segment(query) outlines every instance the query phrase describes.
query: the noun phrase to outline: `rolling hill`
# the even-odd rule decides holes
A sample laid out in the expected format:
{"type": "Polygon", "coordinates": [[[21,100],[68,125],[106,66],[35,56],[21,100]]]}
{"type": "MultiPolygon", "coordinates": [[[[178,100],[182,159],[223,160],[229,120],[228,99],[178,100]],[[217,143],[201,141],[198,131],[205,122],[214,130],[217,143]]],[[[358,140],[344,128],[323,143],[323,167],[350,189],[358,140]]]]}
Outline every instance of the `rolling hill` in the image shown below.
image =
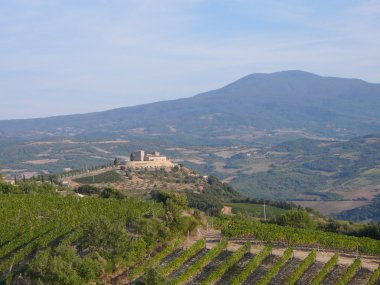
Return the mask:
{"type": "Polygon", "coordinates": [[[224,169],[236,169],[239,174],[230,182],[236,187],[251,196],[272,199],[280,198],[287,199],[314,200],[370,200],[379,194],[380,173],[378,168],[380,161],[380,136],[376,135],[361,136],[344,142],[301,139],[285,142],[261,151],[252,157],[248,157],[243,153],[228,158],[224,169]],[[269,166],[266,170],[249,173],[243,173],[248,168],[255,169],[255,165],[259,165],[265,163],[269,166]]]}
{"type": "Polygon", "coordinates": [[[222,140],[233,138],[243,133],[248,134],[262,130],[268,131],[282,129],[302,130],[307,133],[321,136],[346,137],[370,133],[380,130],[380,84],[372,84],[356,79],[346,79],[320,76],[302,71],[286,71],[269,74],[251,74],[222,88],[204,93],[188,98],[116,109],[102,112],[36,119],[0,121],[0,133],[2,137],[10,137],[39,138],[57,136],[102,137],[111,136],[115,138],[136,135],[153,135],[170,136],[170,139],[197,143],[211,141],[216,138],[222,140]]]}

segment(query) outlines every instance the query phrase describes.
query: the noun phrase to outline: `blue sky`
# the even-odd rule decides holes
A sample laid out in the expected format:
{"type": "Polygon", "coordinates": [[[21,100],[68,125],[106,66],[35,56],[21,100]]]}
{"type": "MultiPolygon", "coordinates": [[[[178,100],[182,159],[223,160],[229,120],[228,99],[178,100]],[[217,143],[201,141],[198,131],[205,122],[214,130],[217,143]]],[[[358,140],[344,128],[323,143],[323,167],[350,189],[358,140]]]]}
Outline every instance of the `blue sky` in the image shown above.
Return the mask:
{"type": "Polygon", "coordinates": [[[55,115],[90,112],[157,101],[186,97],[212,89],[216,89],[250,73],[298,69],[319,74],[362,79],[372,82],[380,82],[380,1],[338,0],[323,1],[221,0],[60,0],[0,0],[0,94],[1,106],[0,119],[42,117],[55,115]]]}

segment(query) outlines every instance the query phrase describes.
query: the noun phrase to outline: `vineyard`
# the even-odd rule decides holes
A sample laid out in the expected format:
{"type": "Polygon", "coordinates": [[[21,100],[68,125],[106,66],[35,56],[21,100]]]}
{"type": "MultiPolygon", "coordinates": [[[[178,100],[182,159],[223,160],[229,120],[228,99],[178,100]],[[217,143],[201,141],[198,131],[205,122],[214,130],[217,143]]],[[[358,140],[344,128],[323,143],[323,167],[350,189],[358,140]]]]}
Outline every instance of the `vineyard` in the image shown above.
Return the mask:
{"type": "Polygon", "coordinates": [[[121,199],[81,198],[74,196],[63,197],[52,194],[27,195],[19,194],[0,195],[0,284],[35,284],[31,280],[38,281],[42,284],[86,284],[93,280],[107,280],[114,275],[146,260],[146,256],[155,256],[143,267],[141,272],[136,269],[134,274],[138,276],[159,262],[161,257],[178,247],[184,241],[179,238],[197,225],[197,220],[193,216],[181,217],[181,207],[137,198],[121,199]]]}
{"type": "Polygon", "coordinates": [[[373,255],[380,255],[380,241],[365,237],[356,237],[318,230],[302,228],[298,228],[287,226],[281,226],[274,224],[255,222],[257,221],[236,217],[232,218],[226,218],[219,221],[219,225],[222,229],[222,231],[225,236],[230,238],[246,236],[252,236],[263,241],[281,243],[289,245],[300,245],[318,247],[341,251],[358,251],[359,253],[373,255]]]}
{"type": "Polygon", "coordinates": [[[363,259],[352,257],[348,258],[337,254],[326,254],[315,250],[309,251],[299,251],[291,247],[282,249],[269,246],[258,246],[247,243],[236,244],[222,239],[219,243],[209,246],[202,240],[195,242],[192,246],[185,248],[181,246],[170,253],[166,251],[166,256],[170,257],[169,261],[162,254],[159,261],[154,257],[150,258],[155,262],[154,270],[151,270],[151,280],[157,283],[148,283],[144,277],[139,278],[143,272],[149,270],[145,265],[151,262],[148,260],[130,272],[130,281],[123,284],[215,284],[219,285],[228,284],[264,284],[295,284],[299,285],[308,284],[353,284],[357,285],[380,284],[379,273],[379,260],[369,263],[363,259]],[[133,274],[140,271],[139,275],[133,274]]]}
{"type": "MultiPolygon", "coordinates": [[[[365,238],[361,239],[338,235],[326,236],[327,242],[333,238],[338,239],[337,243],[329,244],[329,248],[323,248],[320,244],[307,242],[307,236],[297,241],[292,239],[293,246],[286,247],[278,245],[282,242],[280,226],[273,225],[266,237],[260,236],[257,223],[244,219],[245,223],[239,224],[230,223],[221,231],[226,236],[230,236],[229,241],[221,236],[219,243],[215,243],[215,235],[205,240],[201,239],[195,242],[188,248],[180,247],[168,254],[171,260],[158,263],[151,275],[157,283],[143,283],[147,280],[131,275],[130,284],[216,284],[220,285],[227,284],[259,284],[264,285],[269,284],[273,285],[278,284],[298,285],[309,284],[352,284],[357,285],[380,284],[380,258],[376,246],[378,241],[365,238]],[[358,245],[356,252],[350,247],[354,241],[358,245]],[[347,244],[343,243],[339,238],[343,239],[347,238],[347,244]],[[252,223],[250,228],[248,223],[252,223]]],[[[287,227],[281,227],[285,230],[292,231],[287,227]]],[[[293,232],[297,234],[297,230],[293,228],[293,232]]],[[[312,232],[308,235],[316,234],[312,232]]]]}
{"type": "Polygon", "coordinates": [[[263,223],[239,217],[213,218],[213,224],[222,230],[217,230],[207,227],[181,203],[178,194],[167,194],[161,201],[139,198],[107,199],[95,197],[80,198],[75,196],[62,197],[54,194],[18,194],[0,195],[0,284],[88,284],[97,282],[103,284],[235,284],[259,284],[263,285],[287,284],[291,285],[316,284],[350,284],[367,285],[380,284],[380,272],[379,241],[366,238],[360,238],[263,223]]]}

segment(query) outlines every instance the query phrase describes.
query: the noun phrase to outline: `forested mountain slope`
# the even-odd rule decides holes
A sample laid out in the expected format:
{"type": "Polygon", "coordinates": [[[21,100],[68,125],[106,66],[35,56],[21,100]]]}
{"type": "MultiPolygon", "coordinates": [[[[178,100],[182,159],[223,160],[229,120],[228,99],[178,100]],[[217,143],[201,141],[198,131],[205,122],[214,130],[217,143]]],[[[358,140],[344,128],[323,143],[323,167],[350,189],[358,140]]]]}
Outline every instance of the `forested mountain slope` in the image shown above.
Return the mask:
{"type": "Polygon", "coordinates": [[[355,79],[347,79],[328,77],[323,77],[300,71],[286,71],[269,74],[252,74],[222,88],[204,93],[188,98],[116,109],[103,112],[37,119],[23,120],[0,121],[0,135],[5,136],[34,137],[72,135],[110,134],[119,135],[132,134],[137,131],[149,135],[153,134],[170,135],[174,137],[190,137],[195,140],[201,140],[203,134],[216,137],[226,134],[234,134],[234,130],[243,130],[250,127],[256,130],[269,130],[285,128],[302,129],[316,134],[334,136],[346,136],[364,134],[380,130],[380,115],[378,111],[380,104],[380,84],[373,84],[355,79]]]}

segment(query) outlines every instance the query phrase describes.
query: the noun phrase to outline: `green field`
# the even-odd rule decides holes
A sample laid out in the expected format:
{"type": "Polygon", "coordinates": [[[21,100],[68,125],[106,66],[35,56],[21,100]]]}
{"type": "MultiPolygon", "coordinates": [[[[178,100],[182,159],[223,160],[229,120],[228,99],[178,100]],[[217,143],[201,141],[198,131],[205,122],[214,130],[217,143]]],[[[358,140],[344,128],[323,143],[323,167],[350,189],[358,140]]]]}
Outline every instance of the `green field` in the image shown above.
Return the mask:
{"type": "MultiPolygon", "coordinates": [[[[240,203],[239,203],[229,203],[225,205],[227,206],[231,206],[232,208],[233,213],[241,212],[241,213],[250,215],[255,217],[264,218],[264,215],[263,204],[240,203]]],[[[277,207],[266,205],[266,217],[269,219],[273,219],[278,217],[286,212],[286,210],[277,207]]]]}
{"type": "Polygon", "coordinates": [[[83,184],[90,184],[109,183],[115,183],[123,180],[122,179],[122,178],[116,171],[112,170],[97,175],[84,177],[80,178],[74,179],[75,182],[83,184]]]}

